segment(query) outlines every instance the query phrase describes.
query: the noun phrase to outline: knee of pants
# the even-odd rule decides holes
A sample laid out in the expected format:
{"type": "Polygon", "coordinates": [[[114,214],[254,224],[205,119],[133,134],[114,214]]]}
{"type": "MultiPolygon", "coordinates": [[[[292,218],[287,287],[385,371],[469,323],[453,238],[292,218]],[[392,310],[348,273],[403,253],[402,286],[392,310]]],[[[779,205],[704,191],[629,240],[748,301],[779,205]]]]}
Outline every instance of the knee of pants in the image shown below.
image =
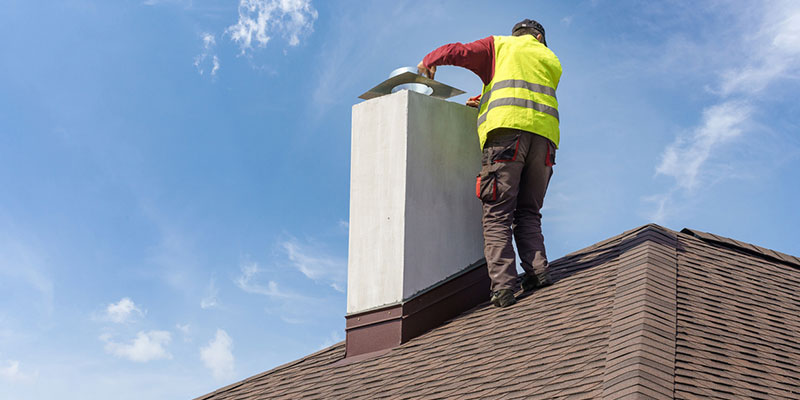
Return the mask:
{"type": "Polygon", "coordinates": [[[484,227],[489,228],[494,227],[499,229],[501,226],[504,230],[510,228],[513,222],[514,216],[512,213],[488,213],[483,216],[483,223],[484,227]]]}
{"type": "Polygon", "coordinates": [[[514,219],[523,219],[530,220],[530,219],[541,220],[542,214],[536,210],[532,208],[517,208],[514,212],[514,219]]]}

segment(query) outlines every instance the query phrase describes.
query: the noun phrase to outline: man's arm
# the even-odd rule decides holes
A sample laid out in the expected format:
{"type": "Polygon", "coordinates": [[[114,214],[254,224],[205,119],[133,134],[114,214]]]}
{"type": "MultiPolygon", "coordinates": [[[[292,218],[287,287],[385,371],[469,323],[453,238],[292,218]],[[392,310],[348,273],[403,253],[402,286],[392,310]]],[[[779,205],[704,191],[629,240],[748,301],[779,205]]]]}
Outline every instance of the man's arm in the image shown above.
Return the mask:
{"type": "Polygon", "coordinates": [[[428,76],[429,78],[433,79],[437,66],[442,65],[452,65],[466,68],[478,75],[485,85],[491,82],[494,72],[494,38],[491,36],[467,44],[457,43],[447,44],[438,48],[425,56],[418,66],[420,73],[428,76]]]}

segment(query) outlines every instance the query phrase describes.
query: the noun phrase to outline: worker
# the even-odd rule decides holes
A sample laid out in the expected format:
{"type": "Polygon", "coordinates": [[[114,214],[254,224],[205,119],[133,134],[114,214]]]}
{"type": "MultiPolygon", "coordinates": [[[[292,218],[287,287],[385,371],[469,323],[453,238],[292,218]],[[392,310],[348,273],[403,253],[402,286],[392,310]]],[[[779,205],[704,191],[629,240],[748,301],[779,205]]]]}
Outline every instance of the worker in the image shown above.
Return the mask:
{"type": "Polygon", "coordinates": [[[490,36],[468,44],[456,43],[444,45],[426,55],[418,65],[419,73],[433,79],[438,65],[454,65],[469,69],[479,76],[484,86],[481,96],[469,100],[467,104],[478,108],[477,127],[482,154],[481,170],[476,179],[476,194],[482,202],[482,217],[484,241],[484,252],[491,281],[491,302],[498,307],[510,306],[516,302],[515,293],[518,289],[515,253],[512,244],[512,230],[525,274],[521,282],[522,290],[526,292],[551,284],[551,280],[541,227],[541,208],[552,173],[559,140],[559,116],[555,90],[558,85],[562,71],[558,58],[547,46],[544,27],[535,20],[526,19],[513,26],[512,36],[490,36]]]}

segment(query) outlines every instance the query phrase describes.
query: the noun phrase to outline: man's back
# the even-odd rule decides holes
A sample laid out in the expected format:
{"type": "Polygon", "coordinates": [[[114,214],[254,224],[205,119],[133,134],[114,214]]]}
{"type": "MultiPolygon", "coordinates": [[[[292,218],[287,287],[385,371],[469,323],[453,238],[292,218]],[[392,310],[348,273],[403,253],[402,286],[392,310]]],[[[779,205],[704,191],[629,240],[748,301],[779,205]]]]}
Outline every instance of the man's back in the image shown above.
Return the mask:
{"type": "Polygon", "coordinates": [[[512,244],[512,231],[526,275],[522,279],[522,289],[528,291],[550,284],[548,265],[541,228],[541,211],[545,195],[553,170],[556,148],[560,138],[558,106],[556,91],[561,75],[561,65],[554,53],[547,48],[543,27],[538,22],[526,19],[515,25],[510,36],[492,36],[467,44],[453,43],[442,46],[427,55],[419,65],[419,71],[433,78],[437,65],[457,65],[471,70],[480,77],[484,85],[479,104],[472,99],[466,104],[479,107],[477,120],[479,140],[483,154],[481,169],[476,178],[476,196],[482,201],[483,213],[484,253],[492,286],[491,302],[498,307],[505,307],[516,303],[514,293],[519,286],[517,282],[516,257],[512,244]]]}

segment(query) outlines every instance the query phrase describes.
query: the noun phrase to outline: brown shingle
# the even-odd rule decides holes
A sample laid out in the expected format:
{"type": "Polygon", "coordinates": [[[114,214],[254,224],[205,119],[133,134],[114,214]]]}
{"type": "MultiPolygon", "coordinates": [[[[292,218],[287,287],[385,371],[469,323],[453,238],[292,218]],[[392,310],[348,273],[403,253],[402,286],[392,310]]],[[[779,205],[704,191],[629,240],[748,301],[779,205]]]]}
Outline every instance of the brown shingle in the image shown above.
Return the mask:
{"type": "Polygon", "coordinates": [[[651,224],[629,231],[554,261],[550,266],[557,283],[521,299],[511,308],[497,309],[485,303],[416,338],[379,356],[346,364],[338,363],[344,355],[344,342],[198,398],[203,400],[314,399],[468,399],[491,398],[524,399],[588,398],[800,398],[800,258],[703,232],[685,229],[680,234],[651,224]]]}

